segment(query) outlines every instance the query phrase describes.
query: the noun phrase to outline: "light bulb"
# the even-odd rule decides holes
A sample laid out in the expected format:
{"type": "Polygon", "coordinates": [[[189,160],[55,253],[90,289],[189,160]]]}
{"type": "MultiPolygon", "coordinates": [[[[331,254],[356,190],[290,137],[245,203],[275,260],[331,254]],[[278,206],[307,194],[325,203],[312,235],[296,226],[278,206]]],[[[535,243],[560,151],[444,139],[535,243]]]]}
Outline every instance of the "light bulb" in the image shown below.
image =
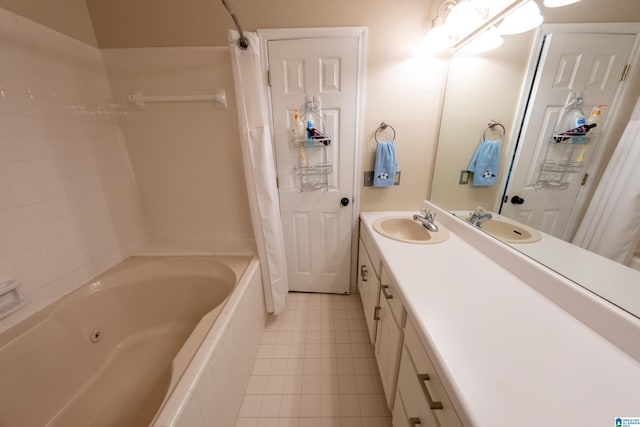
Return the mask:
{"type": "Polygon", "coordinates": [[[457,38],[467,34],[480,25],[482,21],[482,17],[473,6],[469,0],[463,0],[457,4],[450,12],[445,21],[445,27],[449,34],[457,38]]]}
{"type": "Polygon", "coordinates": [[[506,16],[502,22],[497,28],[499,33],[503,35],[508,35],[522,33],[537,27],[542,23],[543,19],[538,6],[533,0],[531,0],[506,16]]]}
{"type": "Polygon", "coordinates": [[[487,30],[481,34],[477,36],[470,42],[464,47],[464,51],[472,53],[480,53],[489,51],[494,49],[498,47],[502,44],[504,40],[500,35],[495,27],[492,27],[487,30]]]}
{"type": "Polygon", "coordinates": [[[441,52],[449,48],[452,43],[448,33],[443,26],[438,26],[431,29],[424,38],[419,47],[419,52],[424,53],[436,53],[441,52]]]}

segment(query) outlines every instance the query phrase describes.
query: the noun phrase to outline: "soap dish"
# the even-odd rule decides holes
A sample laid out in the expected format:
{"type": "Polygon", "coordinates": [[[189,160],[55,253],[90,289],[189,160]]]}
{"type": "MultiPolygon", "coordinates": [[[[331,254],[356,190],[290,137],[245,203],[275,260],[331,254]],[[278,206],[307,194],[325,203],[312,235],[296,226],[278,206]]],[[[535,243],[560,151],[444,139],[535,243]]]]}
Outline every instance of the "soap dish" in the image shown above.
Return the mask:
{"type": "Polygon", "coordinates": [[[8,280],[0,284],[0,319],[3,319],[22,307],[27,304],[27,302],[19,288],[20,284],[17,280],[8,280]]]}

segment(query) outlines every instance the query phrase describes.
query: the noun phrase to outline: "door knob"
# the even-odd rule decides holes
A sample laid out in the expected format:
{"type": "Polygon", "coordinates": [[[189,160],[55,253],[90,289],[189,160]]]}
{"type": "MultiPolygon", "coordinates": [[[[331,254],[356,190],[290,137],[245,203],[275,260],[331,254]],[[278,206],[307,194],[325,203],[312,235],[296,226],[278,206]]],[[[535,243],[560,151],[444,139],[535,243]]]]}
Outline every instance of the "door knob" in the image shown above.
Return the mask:
{"type": "Polygon", "coordinates": [[[349,205],[350,201],[349,198],[345,197],[343,197],[340,201],[341,205],[345,207],[349,205]]]}
{"type": "Polygon", "coordinates": [[[524,203],[525,201],[524,199],[516,195],[511,198],[511,203],[516,205],[520,205],[524,203]]]}

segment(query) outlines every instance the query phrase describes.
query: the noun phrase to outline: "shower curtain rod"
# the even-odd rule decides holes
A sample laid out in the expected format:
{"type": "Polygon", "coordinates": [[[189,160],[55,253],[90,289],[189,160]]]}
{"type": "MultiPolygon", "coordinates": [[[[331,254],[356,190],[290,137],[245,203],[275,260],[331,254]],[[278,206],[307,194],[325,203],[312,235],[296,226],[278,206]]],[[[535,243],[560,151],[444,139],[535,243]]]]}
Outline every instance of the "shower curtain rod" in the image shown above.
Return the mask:
{"type": "Polygon", "coordinates": [[[229,0],[222,0],[223,4],[231,16],[238,31],[240,36],[238,40],[238,45],[241,49],[246,50],[249,45],[249,40],[244,35],[244,33],[237,17],[236,18],[235,10],[233,6],[229,0]]]}

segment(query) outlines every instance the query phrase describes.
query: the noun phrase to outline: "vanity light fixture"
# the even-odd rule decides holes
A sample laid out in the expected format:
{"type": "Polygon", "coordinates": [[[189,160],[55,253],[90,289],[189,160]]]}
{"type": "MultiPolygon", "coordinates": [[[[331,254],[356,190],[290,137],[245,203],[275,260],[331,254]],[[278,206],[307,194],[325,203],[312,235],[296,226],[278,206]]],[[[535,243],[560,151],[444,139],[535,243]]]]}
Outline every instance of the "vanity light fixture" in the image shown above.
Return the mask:
{"type": "Polygon", "coordinates": [[[506,16],[497,28],[498,32],[503,35],[509,35],[523,33],[531,30],[539,26],[543,21],[543,17],[538,6],[535,1],[530,0],[506,16]]]}
{"type": "Polygon", "coordinates": [[[544,6],[552,8],[556,7],[560,7],[572,4],[577,2],[581,0],[544,0],[544,6]]]}
{"type": "Polygon", "coordinates": [[[450,36],[454,41],[464,35],[468,34],[474,29],[481,25],[483,21],[483,17],[473,5],[470,0],[460,0],[453,8],[450,12],[445,21],[445,30],[449,32],[450,36]]]}
{"type": "Polygon", "coordinates": [[[444,27],[445,20],[456,4],[456,0],[444,0],[438,8],[437,15],[432,21],[432,27],[423,40],[420,46],[419,50],[425,53],[436,53],[441,52],[451,47],[453,42],[449,36],[449,32],[444,27]]]}
{"type": "Polygon", "coordinates": [[[497,27],[490,27],[485,31],[477,36],[471,41],[463,48],[466,52],[475,53],[480,53],[489,51],[494,49],[498,47],[503,44],[503,39],[496,28],[497,27]]]}
{"type": "MultiPolygon", "coordinates": [[[[432,21],[432,29],[427,33],[418,50],[424,53],[438,53],[458,44],[464,43],[469,36],[476,32],[480,32],[483,25],[491,26],[494,30],[486,31],[487,35],[483,35],[484,41],[477,42],[483,52],[487,46],[497,47],[503,42],[499,34],[514,34],[527,31],[538,26],[543,21],[539,9],[533,0],[443,0],[438,8],[437,15],[432,21]],[[494,23],[499,21],[503,15],[501,26],[497,29],[493,28],[494,23]]],[[[564,1],[576,1],[574,0],[560,0],[564,1]]]]}

